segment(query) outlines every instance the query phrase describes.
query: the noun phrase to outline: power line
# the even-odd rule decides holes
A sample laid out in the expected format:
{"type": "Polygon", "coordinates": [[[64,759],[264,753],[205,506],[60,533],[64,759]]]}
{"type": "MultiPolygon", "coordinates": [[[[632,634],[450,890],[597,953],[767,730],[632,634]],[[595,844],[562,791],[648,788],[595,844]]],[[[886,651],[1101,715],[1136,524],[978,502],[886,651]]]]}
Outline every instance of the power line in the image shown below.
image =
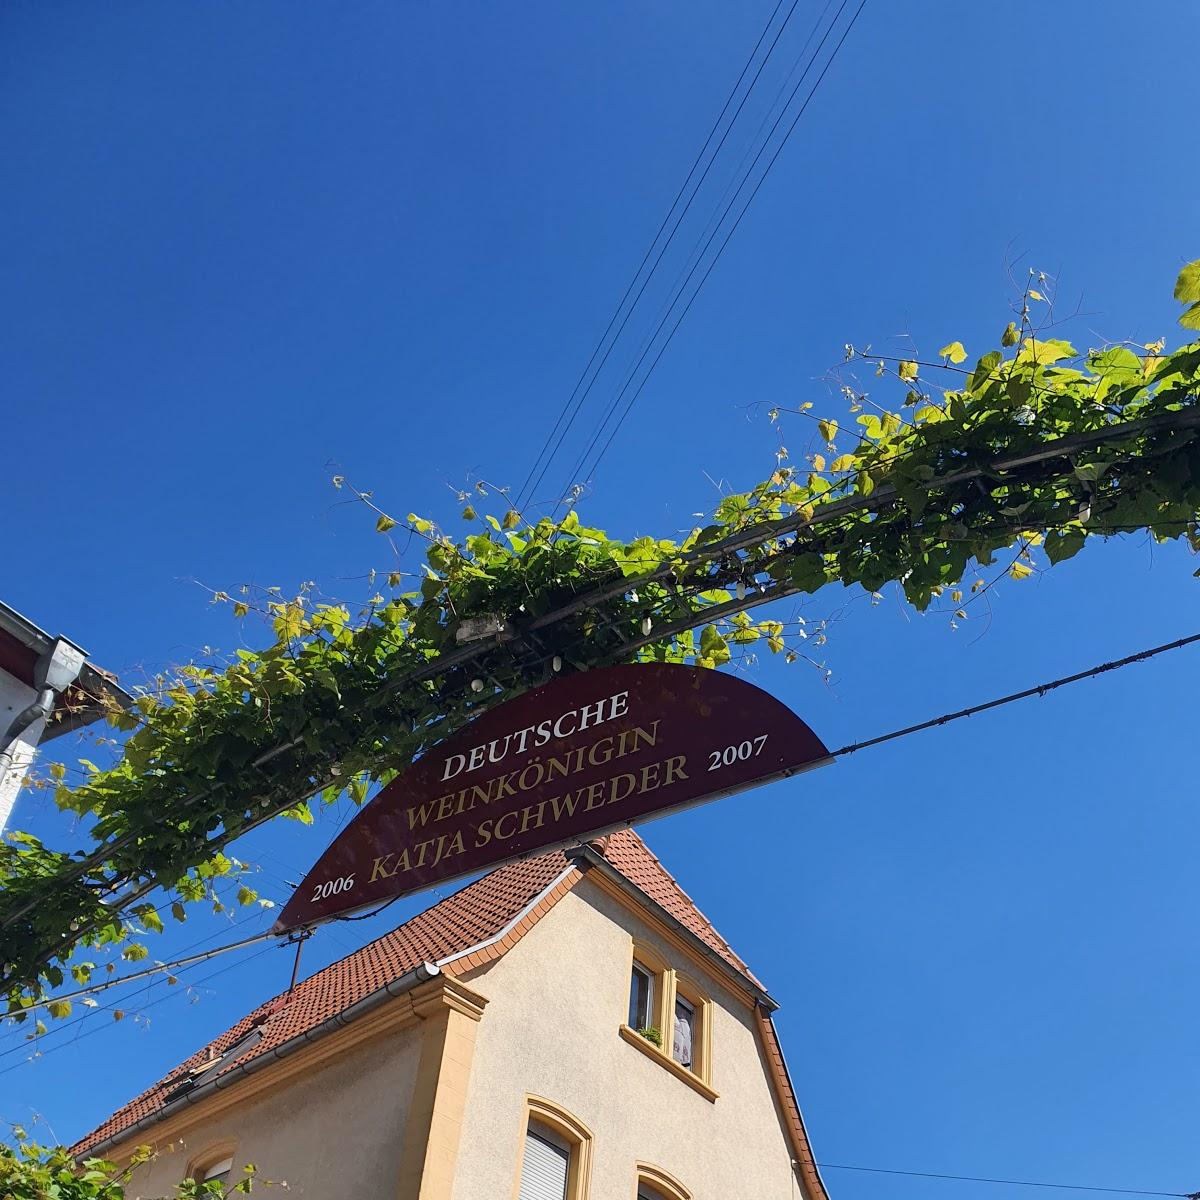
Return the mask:
{"type": "MultiPolygon", "coordinates": [[[[836,0],[826,0],[801,49],[766,109],[752,137],[748,140],[737,166],[723,190],[719,201],[713,208],[702,234],[693,247],[693,253],[697,251],[725,204],[736,189],[766,129],[776,116],[780,102],[794,85],[796,73],[804,60],[810,45],[824,23],[825,19],[836,0]]],[[[676,280],[676,285],[683,273],[682,269],[676,280]]]]}
{"type": "MultiPolygon", "coordinates": [[[[727,201],[744,186],[747,167],[760,144],[761,136],[774,117],[780,100],[788,91],[797,70],[804,61],[809,47],[824,23],[826,15],[836,0],[827,0],[771,102],[767,107],[757,129],[748,141],[741,158],[666,293],[666,297],[650,323],[651,331],[642,341],[632,356],[639,361],[645,356],[647,349],[678,300],[678,294],[686,278],[690,278],[705,249],[712,239],[710,235],[720,226],[727,201]]],[[[593,433],[589,446],[593,445],[607,419],[603,418],[593,433]]],[[[812,68],[811,60],[801,78],[812,68]]],[[[732,131],[732,122],[726,133],[732,131]]],[[[789,101],[784,101],[785,110],[789,101]]],[[[615,340],[609,351],[615,347],[615,340]]]]}
{"type": "Polygon", "coordinates": [[[820,1170],[844,1170],[880,1174],[1015,1186],[1114,1194],[1181,1198],[1185,1200],[1200,1200],[1200,1193],[1178,1193],[1162,1191],[1054,1183],[938,1173],[867,1167],[843,1164],[818,1163],[820,1170]]]}
{"type": "MultiPolygon", "coordinates": [[[[198,979],[190,980],[184,988],[169,991],[146,1003],[137,1010],[137,1016],[156,1005],[189,993],[228,971],[244,966],[268,952],[269,947],[265,947],[244,959],[229,963],[198,979]]],[[[93,1023],[93,1027],[79,1032],[75,1037],[67,1041],[58,1041],[50,1047],[0,1070],[0,1076],[6,1075],[23,1067],[29,1062],[46,1057],[56,1052],[74,1047],[79,1041],[92,1036],[109,1027],[108,1023],[98,1024],[93,1023]]],[[[118,1007],[114,1004],[100,1007],[87,1013],[86,1017],[94,1017],[118,1007]]],[[[39,1040],[53,1036],[68,1026],[56,1026],[39,1036],[39,1040]]]]}
{"type": "Polygon", "coordinates": [[[239,941],[165,963],[157,963],[152,967],[133,973],[105,980],[62,995],[49,996],[19,1010],[27,1013],[54,1003],[72,1000],[166,971],[201,962],[224,953],[246,947],[271,938],[280,938],[281,934],[268,931],[239,941]]]}
{"type": "MultiPolygon", "coordinates": [[[[591,467],[592,473],[596,470],[637,399],[746,213],[856,23],[868,0],[860,0],[859,4],[812,87],[795,115],[738,215],[729,229],[637,388],[629,400],[591,467]]],[[[672,306],[678,302],[725,219],[736,203],[738,195],[750,176],[803,83],[808,73],[849,1],[844,0],[814,53],[812,60],[801,77],[734,195],[684,283],[672,306]]],[[[659,334],[669,318],[669,311],[632,369],[626,383],[615,398],[602,424],[573,474],[581,474],[588,457],[648,353],[653,340],[659,334]]]]}
{"type": "MultiPolygon", "coordinates": [[[[48,1033],[57,1033],[86,1020],[90,1017],[115,1005],[105,1005],[95,1009],[89,1009],[68,1021],[62,1022],[54,1026],[48,1033]]],[[[191,943],[182,949],[186,953],[228,932],[228,930],[218,930],[191,943]]],[[[9,1046],[0,1045],[0,1059],[23,1049],[24,1049],[23,1040],[9,1046]]],[[[232,923],[232,928],[241,925],[257,915],[256,913],[247,913],[244,917],[232,923]]],[[[195,966],[199,966],[203,960],[201,959],[180,968],[180,974],[195,966]]],[[[11,1021],[19,1010],[14,1010],[14,1012],[4,1015],[11,1021]]],[[[168,969],[156,967],[156,971],[168,969]]],[[[57,998],[51,996],[51,1000],[57,998]]],[[[150,982],[157,982],[157,979],[150,982]]]]}
{"type": "Polygon", "coordinates": [[[779,112],[775,114],[781,96],[785,94],[797,69],[804,61],[813,39],[821,29],[830,8],[836,0],[827,0],[779,90],[768,106],[758,128],[749,140],[741,159],[667,292],[666,299],[651,323],[651,330],[634,353],[634,365],[629,369],[618,393],[605,410],[582,454],[578,458],[567,482],[577,481],[583,463],[610,420],[618,403],[632,383],[632,379],[665,325],[716,236],[804,80],[812,69],[819,52],[847,6],[848,0],[842,0],[838,10],[779,112]],[[764,139],[761,135],[774,114],[774,120],[764,139]]]}
{"type": "Polygon", "coordinates": [[[1034,696],[1041,697],[1058,688],[1134,664],[1146,661],[1161,654],[1200,642],[1200,633],[1197,633],[1090,668],[1086,670],[915,724],[856,743],[849,744],[831,753],[833,757],[841,757],[964,718],[1034,696]]]}
{"type": "Polygon", "coordinates": [[[621,323],[586,388],[580,390],[672,216],[724,118],[784,2],[778,1],[677,193],[594,349],[571,394],[555,422],[516,497],[516,506],[519,510],[535,493],[615,345],[715,161],[798,3],[794,0],[776,35],[695,187],[688,199],[621,323]]]}

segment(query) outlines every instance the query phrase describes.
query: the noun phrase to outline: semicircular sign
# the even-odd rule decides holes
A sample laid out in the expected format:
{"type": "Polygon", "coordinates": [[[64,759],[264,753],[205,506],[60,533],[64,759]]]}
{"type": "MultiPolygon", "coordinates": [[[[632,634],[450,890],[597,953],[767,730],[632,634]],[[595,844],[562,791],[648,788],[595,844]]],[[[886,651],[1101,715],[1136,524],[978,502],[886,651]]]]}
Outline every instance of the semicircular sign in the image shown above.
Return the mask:
{"type": "Polygon", "coordinates": [[[645,663],[608,667],[561,677],[482,714],[422,757],[375,796],[325,852],[282,911],[276,929],[281,931],[319,922],[340,913],[415,892],[537,852],[568,845],[829,762],[830,754],[818,737],[782,703],[754,685],[719,671],[674,664],[645,663]]]}

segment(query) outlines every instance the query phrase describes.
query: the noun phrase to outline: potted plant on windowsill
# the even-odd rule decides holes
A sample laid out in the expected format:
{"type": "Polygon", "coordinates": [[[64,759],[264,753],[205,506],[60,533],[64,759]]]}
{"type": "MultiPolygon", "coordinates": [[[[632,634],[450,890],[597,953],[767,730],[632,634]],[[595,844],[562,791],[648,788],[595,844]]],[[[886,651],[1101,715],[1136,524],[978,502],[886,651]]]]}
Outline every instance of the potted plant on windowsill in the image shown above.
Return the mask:
{"type": "Polygon", "coordinates": [[[659,1049],[662,1049],[662,1036],[661,1032],[657,1027],[647,1026],[638,1030],[639,1035],[659,1049]]]}

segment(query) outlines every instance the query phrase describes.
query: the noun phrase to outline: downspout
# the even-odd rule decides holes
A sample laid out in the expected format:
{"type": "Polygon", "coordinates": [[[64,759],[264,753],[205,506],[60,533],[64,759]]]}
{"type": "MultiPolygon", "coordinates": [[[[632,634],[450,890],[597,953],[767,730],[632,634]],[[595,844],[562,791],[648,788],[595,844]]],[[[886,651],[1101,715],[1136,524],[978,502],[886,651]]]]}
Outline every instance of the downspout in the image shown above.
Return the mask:
{"type": "Polygon", "coordinates": [[[4,736],[4,745],[0,752],[0,758],[11,761],[11,753],[20,737],[38,718],[49,720],[57,695],[51,687],[44,687],[35,700],[15,717],[4,736]]]}
{"type": "MultiPolygon", "coordinates": [[[[6,776],[13,767],[16,749],[26,731],[39,720],[49,721],[59,695],[77,680],[85,662],[85,653],[72,643],[61,637],[37,661],[34,670],[34,686],[37,693],[36,699],[16,716],[0,740],[0,793],[5,791],[6,776]]],[[[10,808],[0,805],[0,834],[7,823],[10,808]]]]}

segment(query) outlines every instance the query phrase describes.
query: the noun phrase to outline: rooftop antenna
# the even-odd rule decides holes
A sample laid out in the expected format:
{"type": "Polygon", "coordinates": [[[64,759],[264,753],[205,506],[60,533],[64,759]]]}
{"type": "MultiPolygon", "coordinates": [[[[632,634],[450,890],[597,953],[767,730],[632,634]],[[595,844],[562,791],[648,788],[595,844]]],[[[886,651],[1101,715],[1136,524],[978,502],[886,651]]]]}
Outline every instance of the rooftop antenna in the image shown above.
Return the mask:
{"type": "Polygon", "coordinates": [[[313,930],[307,926],[291,933],[283,944],[288,945],[296,945],[296,951],[287,995],[291,995],[296,985],[300,965],[303,943],[312,936],[313,930]]]}

